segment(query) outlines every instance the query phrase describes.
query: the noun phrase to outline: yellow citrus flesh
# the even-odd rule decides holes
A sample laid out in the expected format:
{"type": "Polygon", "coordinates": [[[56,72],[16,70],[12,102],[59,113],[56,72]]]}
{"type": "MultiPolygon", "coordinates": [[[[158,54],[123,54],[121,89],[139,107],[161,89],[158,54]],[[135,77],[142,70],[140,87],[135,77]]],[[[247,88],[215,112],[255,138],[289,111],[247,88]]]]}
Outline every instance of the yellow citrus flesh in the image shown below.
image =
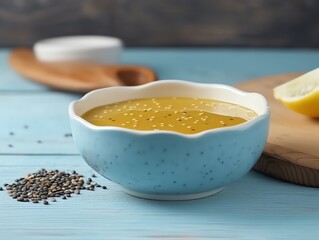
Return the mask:
{"type": "Polygon", "coordinates": [[[312,94],[305,97],[297,101],[283,101],[282,99],[283,104],[289,108],[295,111],[310,117],[319,117],[319,91],[317,91],[312,94]]]}
{"type": "Polygon", "coordinates": [[[281,85],[275,88],[274,89],[274,97],[278,100],[282,102],[285,106],[292,110],[310,117],[319,117],[319,68],[318,68],[299,77],[281,85]]]}

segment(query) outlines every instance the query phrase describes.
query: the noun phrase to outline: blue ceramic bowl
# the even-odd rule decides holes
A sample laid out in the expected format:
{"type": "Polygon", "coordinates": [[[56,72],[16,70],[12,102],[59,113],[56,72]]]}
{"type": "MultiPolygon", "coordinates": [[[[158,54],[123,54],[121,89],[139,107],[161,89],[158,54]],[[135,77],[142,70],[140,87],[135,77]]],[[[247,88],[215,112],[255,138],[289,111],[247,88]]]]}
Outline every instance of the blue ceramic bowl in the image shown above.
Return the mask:
{"type": "Polygon", "coordinates": [[[204,84],[175,80],[165,80],[134,87],[112,87],[93,91],[87,94],[81,99],[70,104],[69,109],[72,131],[76,144],[81,154],[89,166],[105,177],[117,183],[128,193],[138,197],[162,200],[184,200],[205,197],[213,194],[244,176],[253,166],[262,153],[267,138],[269,125],[269,110],[268,105],[264,97],[256,93],[247,93],[226,85],[216,84],[204,84]],[[234,103],[248,108],[255,111],[258,116],[240,125],[209,130],[194,134],[184,134],[168,131],[142,131],[108,126],[102,127],[92,125],[79,116],[95,107],[116,102],[139,98],[151,98],[153,97],[191,97],[212,99],[234,103]]]}

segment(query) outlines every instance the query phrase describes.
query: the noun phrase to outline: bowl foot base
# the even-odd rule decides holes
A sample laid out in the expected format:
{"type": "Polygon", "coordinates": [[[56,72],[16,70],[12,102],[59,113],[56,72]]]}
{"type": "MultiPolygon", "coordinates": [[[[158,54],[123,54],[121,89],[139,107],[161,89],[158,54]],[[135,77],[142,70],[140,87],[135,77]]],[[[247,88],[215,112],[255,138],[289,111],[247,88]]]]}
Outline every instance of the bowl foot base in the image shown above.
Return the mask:
{"type": "Polygon", "coordinates": [[[207,197],[215,194],[224,189],[222,188],[221,188],[206,192],[193,194],[177,195],[168,195],[154,194],[150,194],[138,192],[131,190],[123,188],[124,191],[130,195],[140,198],[153,200],[170,201],[176,201],[189,200],[193,200],[207,197]]]}

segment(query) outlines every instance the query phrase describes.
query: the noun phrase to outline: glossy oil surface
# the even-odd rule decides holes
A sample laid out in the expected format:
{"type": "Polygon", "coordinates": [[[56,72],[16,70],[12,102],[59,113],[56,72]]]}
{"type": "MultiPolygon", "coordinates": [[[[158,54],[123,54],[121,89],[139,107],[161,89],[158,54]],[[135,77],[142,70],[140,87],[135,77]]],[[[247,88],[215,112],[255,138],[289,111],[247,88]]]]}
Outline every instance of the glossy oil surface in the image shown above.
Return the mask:
{"type": "Polygon", "coordinates": [[[167,130],[181,133],[190,134],[201,132],[210,129],[226,127],[237,125],[242,123],[256,116],[255,112],[251,110],[235,104],[208,99],[194,98],[179,98],[150,98],[130,100],[94,108],[82,115],[84,119],[93,124],[99,126],[114,126],[138,130],[167,130]]]}

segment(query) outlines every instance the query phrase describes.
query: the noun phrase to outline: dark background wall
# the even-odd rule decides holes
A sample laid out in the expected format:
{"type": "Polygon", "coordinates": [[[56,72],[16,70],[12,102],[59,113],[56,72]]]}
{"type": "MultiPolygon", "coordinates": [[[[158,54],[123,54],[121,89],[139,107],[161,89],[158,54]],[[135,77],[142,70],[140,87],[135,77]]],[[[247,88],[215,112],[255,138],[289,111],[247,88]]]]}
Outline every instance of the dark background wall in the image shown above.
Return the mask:
{"type": "Polygon", "coordinates": [[[319,47],[319,0],[313,0],[0,0],[0,47],[29,46],[37,40],[50,37],[68,35],[81,35],[88,34],[109,35],[122,38],[127,46],[242,46],[265,47],[319,47]]]}

